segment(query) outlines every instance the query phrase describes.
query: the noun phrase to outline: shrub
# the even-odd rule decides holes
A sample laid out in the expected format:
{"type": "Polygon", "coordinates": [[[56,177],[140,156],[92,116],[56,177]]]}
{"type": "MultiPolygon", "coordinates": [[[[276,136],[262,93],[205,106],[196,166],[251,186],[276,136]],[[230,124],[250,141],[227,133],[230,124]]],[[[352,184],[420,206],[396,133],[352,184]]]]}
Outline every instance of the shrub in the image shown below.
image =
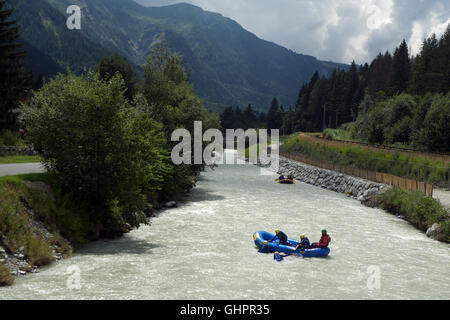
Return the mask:
{"type": "Polygon", "coordinates": [[[125,221],[136,227],[141,223],[147,222],[144,215],[139,215],[139,219],[133,214],[145,208],[146,204],[145,200],[146,192],[161,189],[165,176],[170,170],[166,141],[160,124],[151,119],[144,102],[139,101],[134,108],[123,95],[124,83],[119,73],[103,82],[97,74],[90,72],[85,76],[59,75],[53,80],[45,84],[23,108],[23,119],[28,131],[27,138],[41,154],[45,165],[49,171],[57,173],[59,186],[63,194],[69,194],[77,202],[83,204],[83,208],[90,213],[90,220],[93,225],[100,223],[104,226],[105,235],[116,232],[125,221]]]}
{"type": "Polygon", "coordinates": [[[25,254],[30,264],[36,266],[40,266],[48,264],[54,261],[55,259],[49,243],[48,241],[36,235],[28,235],[25,244],[25,254]]]}
{"type": "Polygon", "coordinates": [[[450,152],[450,93],[445,96],[440,96],[440,98],[434,100],[425,118],[419,137],[419,145],[423,146],[426,150],[444,152],[450,152]]]}
{"type": "Polygon", "coordinates": [[[6,130],[1,133],[0,136],[0,145],[9,146],[14,146],[23,145],[23,141],[20,139],[18,135],[10,130],[6,130]]]}
{"type": "Polygon", "coordinates": [[[393,188],[378,196],[382,201],[382,208],[397,215],[401,215],[405,217],[405,219],[420,229],[425,231],[435,223],[439,223],[443,225],[443,233],[440,237],[446,241],[448,241],[450,236],[450,230],[449,226],[450,220],[450,212],[439,203],[438,201],[419,192],[408,191],[397,188],[393,188]]]}
{"type": "Polygon", "coordinates": [[[0,263],[0,286],[8,286],[13,284],[14,282],[14,278],[11,274],[7,267],[1,262],[0,263]]]}

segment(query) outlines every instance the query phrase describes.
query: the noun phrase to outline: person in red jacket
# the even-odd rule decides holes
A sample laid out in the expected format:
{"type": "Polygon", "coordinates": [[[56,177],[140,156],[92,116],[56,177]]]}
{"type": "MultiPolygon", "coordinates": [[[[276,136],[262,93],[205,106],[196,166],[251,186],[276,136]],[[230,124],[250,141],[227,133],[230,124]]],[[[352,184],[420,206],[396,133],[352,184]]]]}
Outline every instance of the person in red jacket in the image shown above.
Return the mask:
{"type": "Polygon", "coordinates": [[[324,248],[328,247],[328,246],[331,241],[331,237],[327,234],[327,230],[322,230],[322,235],[318,243],[314,243],[310,246],[313,248],[324,248]]]}

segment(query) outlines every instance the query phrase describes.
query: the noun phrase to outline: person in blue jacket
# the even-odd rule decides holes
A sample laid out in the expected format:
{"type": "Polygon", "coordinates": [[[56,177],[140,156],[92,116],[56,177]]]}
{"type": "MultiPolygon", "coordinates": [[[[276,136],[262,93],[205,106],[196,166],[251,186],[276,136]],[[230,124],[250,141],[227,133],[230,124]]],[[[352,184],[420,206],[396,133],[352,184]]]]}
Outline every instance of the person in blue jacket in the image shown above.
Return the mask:
{"type": "Polygon", "coordinates": [[[299,244],[297,245],[296,250],[301,249],[299,250],[309,249],[311,246],[309,239],[304,235],[301,235],[300,238],[301,240],[299,244]]]}
{"type": "Polygon", "coordinates": [[[276,231],[275,229],[275,236],[268,242],[272,242],[275,238],[278,238],[280,243],[280,244],[284,245],[288,245],[288,238],[286,234],[281,231],[277,229],[276,231]]]}

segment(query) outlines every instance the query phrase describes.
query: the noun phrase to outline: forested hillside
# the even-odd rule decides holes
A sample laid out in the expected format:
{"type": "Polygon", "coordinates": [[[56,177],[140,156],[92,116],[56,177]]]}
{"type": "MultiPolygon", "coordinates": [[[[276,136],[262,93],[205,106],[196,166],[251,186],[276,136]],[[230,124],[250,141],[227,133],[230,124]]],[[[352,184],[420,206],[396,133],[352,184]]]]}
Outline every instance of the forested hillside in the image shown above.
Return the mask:
{"type": "Polygon", "coordinates": [[[320,61],[313,57],[299,54],[270,42],[262,40],[244,29],[238,23],[219,14],[205,11],[200,8],[186,4],[180,4],[162,7],[144,7],[131,0],[42,0],[38,1],[18,0],[7,0],[8,5],[16,8],[14,17],[22,27],[22,37],[29,43],[50,57],[64,70],[68,67],[78,73],[86,67],[93,67],[102,56],[117,53],[127,58],[134,66],[138,73],[142,73],[142,65],[162,33],[170,48],[184,57],[186,70],[190,71],[190,81],[209,109],[221,110],[229,106],[245,107],[250,103],[257,111],[267,111],[273,96],[277,96],[281,103],[288,105],[295,105],[298,87],[309,79],[316,71],[321,75],[329,76],[334,68],[347,66],[328,62],[320,61]],[[68,5],[79,5],[82,10],[82,30],[67,30],[65,22],[68,5]]]}

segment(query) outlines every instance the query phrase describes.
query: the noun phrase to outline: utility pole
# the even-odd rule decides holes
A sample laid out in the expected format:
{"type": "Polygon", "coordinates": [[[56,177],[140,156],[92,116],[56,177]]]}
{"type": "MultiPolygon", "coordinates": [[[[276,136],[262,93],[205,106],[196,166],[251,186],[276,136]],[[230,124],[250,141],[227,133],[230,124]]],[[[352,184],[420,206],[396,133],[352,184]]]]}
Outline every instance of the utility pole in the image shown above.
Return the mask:
{"type": "Polygon", "coordinates": [[[323,130],[322,130],[323,132],[326,128],[326,102],[323,107],[323,130]]]}

